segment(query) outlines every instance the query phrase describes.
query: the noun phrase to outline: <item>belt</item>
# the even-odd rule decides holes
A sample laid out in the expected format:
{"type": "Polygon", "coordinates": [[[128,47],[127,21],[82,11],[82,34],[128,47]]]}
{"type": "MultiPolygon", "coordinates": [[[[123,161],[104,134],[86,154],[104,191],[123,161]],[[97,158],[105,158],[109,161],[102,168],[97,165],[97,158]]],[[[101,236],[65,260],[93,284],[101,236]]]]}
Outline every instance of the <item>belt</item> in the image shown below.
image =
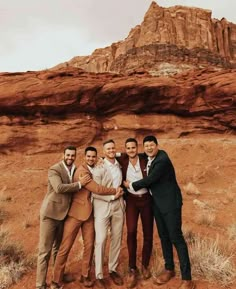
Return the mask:
{"type": "Polygon", "coordinates": [[[147,192],[143,194],[133,194],[129,192],[128,194],[133,197],[137,198],[141,198],[146,197],[151,194],[148,193],[150,192],[147,192]]]}

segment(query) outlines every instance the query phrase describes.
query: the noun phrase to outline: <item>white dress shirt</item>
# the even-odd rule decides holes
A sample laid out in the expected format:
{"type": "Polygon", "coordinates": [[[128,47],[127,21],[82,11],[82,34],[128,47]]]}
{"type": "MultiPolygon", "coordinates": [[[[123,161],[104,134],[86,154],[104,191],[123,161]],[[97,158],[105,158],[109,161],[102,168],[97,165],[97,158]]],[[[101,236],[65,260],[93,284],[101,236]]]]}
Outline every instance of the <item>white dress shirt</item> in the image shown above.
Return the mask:
{"type": "MultiPolygon", "coordinates": [[[[138,159],[135,165],[132,165],[130,161],[129,162],[127,170],[126,179],[127,179],[131,182],[134,182],[139,180],[143,178],[143,175],[141,170],[139,158],[138,159]]],[[[133,188],[128,188],[128,190],[131,194],[138,195],[144,194],[147,193],[147,189],[145,188],[143,188],[137,191],[134,191],[133,188]]]]}

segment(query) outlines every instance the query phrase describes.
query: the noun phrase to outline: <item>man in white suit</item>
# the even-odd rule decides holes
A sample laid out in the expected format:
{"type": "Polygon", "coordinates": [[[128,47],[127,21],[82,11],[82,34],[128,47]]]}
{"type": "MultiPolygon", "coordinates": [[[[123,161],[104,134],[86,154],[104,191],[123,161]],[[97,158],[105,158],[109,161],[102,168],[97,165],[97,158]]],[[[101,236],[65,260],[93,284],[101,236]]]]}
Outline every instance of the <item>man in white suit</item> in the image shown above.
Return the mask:
{"type": "MultiPolygon", "coordinates": [[[[113,195],[101,196],[93,194],[93,200],[95,223],[95,271],[97,282],[97,286],[104,289],[108,288],[104,280],[103,271],[103,267],[107,235],[109,227],[110,227],[111,238],[109,252],[108,268],[110,277],[115,284],[119,286],[123,285],[123,281],[121,277],[117,272],[118,261],[121,245],[125,210],[123,196],[115,200],[113,195]]],[[[94,181],[104,186],[118,188],[122,183],[122,174],[120,166],[115,157],[116,153],[115,144],[113,140],[109,140],[103,143],[103,151],[105,157],[103,167],[103,172],[101,175],[101,168],[95,169],[92,171],[94,181]]]]}

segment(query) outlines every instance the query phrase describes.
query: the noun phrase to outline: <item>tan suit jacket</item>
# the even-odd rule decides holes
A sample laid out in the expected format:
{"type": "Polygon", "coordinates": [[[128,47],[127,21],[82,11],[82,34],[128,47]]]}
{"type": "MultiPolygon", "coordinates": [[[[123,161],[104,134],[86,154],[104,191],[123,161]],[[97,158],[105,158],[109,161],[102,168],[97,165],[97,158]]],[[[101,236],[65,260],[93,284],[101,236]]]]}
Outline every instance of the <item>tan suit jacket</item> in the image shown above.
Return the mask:
{"type": "Polygon", "coordinates": [[[113,195],[116,193],[116,189],[112,188],[109,188],[98,184],[92,179],[92,175],[86,163],[85,163],[78,167],[75,178],[79,175],[84,175],[88,174],[91,178],[91,181],[88,183],[80,190],[73,195],[71,206],[68,215],[82,221],[87,220],[90,216],[92,212],[91,193],[92,192],[93,192],[100,195],[113,195]]]}
{"type": "Polygon", "coordinates": [[[72,194],[80,190],[80,186],[78,182],[71,183],[67,172],[64,166],[63,161],[62,161],[49,168],[48,175],[48,185],[47,192],[42,203],[40,211],[41,216],[45,216],[57,220],[63,220],[66,216],[68,212],[71,202],[71,198],[72,194]]]}

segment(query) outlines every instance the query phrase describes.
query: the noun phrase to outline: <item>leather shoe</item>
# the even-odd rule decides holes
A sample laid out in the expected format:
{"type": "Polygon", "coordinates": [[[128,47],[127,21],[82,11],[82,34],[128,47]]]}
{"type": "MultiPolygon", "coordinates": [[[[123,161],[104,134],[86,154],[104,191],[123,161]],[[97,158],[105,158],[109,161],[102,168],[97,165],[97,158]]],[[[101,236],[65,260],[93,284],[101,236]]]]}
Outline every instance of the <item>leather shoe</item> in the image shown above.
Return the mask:
{"type": "Polygon", "coordinates": [[[142,267],[142,271],[143,279],[146,280],[150,278],[151,277],[151,273],[149,269],[150,268],[147,268],[143,266],[142,267]]]}
{"type": "Polygon", "coordinates": [[[96,282],[96,286],[99,288],[104,289],[108,289],[108,288],[106,284],[104,279],[97,279],[96,282]]]}
{"type": "Polygon", "coordinates": [[[161,285],[166,283],[172,278],[175,276],[175,271],[173,270],[164,270],[162,273],[153,280],[153,283],[157,285],[161,285]]]}
{"type": "Polygon", "coordinates": [[[136,286],[137,282],[137,270],[135,269],[130,269],[128,274],[127,281],[127,288],[134,288],[136,286]]]}
{"type": "Polygon", "coordinates": [[[88,277],[86,277],[82,275],[81,275],[80,279],[80,283],[81,283],[86,287],[92,287],[94,282],[89,278],[91,277],[86,276],[88,277]]]}
{"type": "Polygon", "coordinates": [[[58,283],[52,281],[50,288],[51,289],[62,289],[63,287],[63,285],[59,285],[58,283]]]}
{"type": "Polygon", "coordinates": [[[193,281],[191,280],[183,280],[179,288],[180,289],[194,289],[195,287],[195,285],[193,281]]]}
{"type": "Polygon", "coordinates": [[[62,281],[65,283],[70,283],[75,281],[76,279],[72,274],[66,273],[62,275],[64,276],[63,277],[62,281]]]}
{"type": "Polygon", "coordinates": [[[113,271],[112,270],[109,274],[111,278],[115,285],[116,284],[117,286],[121,286],[123,285],[123,281],[121,277],[117,272],[113,271]]]}

